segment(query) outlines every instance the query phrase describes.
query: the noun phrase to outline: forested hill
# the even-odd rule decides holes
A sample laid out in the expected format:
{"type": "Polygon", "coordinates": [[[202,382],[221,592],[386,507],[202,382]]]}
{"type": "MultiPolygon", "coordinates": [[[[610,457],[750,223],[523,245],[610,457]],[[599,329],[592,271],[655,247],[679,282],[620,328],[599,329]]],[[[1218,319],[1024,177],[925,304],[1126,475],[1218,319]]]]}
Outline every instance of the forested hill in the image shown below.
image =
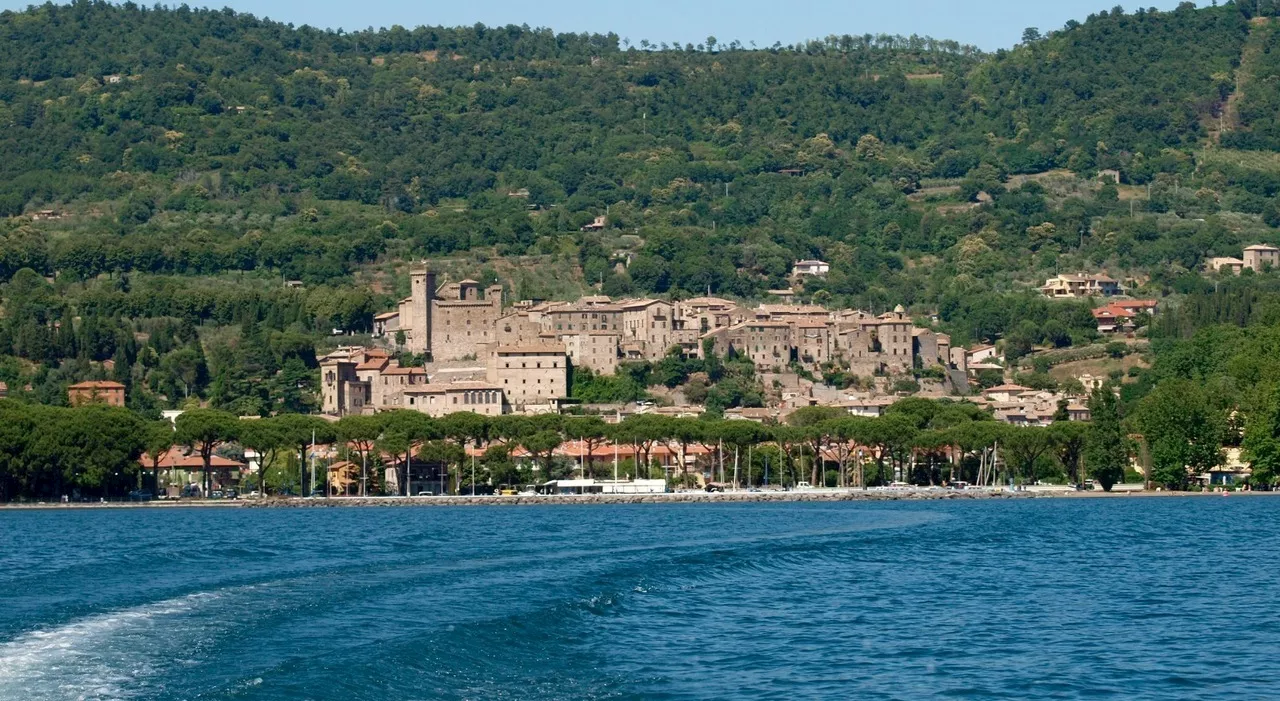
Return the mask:
{"type": "Polygon", "coordinates": [[[1277,130],[1274,90],[1233,97],[1248,42],[1267,44],[1252,63],[1254,85],[1270,85],[1273,34],[1250,23],[1250,8],[1182,6],[1173,12],[1109,10],[990,56],[958,43],[917,37],[837,36],[801,45],[753,49],[709,38],[699,46],[672,47],[655,38],[563,34],[517,27],[427,28],[341,33],[285,25],[231,12],[78,2],[0,14],[0,214],[16,215],[48,209],[75,214],[74,225],[13,219],[0,225],[0,280],[22,267],[83,280],[110,271],[189,274],[260,270],[316,283],[338,283],[370,261],[492,248],[499,254],[566,252],[577,257],[585,277],[619,293],[714,292],[751,296],[782,283],[791,260],[812,254],[831,259],[835,270],[822,291],[850,304],[939,303],[955,280],[998,288],[1035,269],[1111,266],[1150,272],[1170,265],[1188,267],[1271,235],[1261,222],[1280,187],[1270,164],[1243,172],[1231,158],[1207,158],[1205,146],[1269,149],[1277,130]],[[1097,192],[1096,173],[1111,168],[1126,186],[1153,186],[1140,203],[1116,202],[1115,189],[1097,192]],[[615,272],[617,234],[638,233],[642,242],[627,271],[615,272]],[[1069,168],[1079,182],[1046,188],[1039,176],[1069,168]],[[580,235],[579,227],[607,211],[610,227],[600,235],[580,235]],[[1120,222],[1121,214],[1177,214],[1174,219],[1120,222]],[[1245,219],[1222,225],[1200,215],[1238,211],[1245,219]]]}
{"type": "Polygon", "coordinates": [[[841,156],[865,133],[908,150],[922,176],[959,177],[984,160],[1017,173],[1060,167],[1094,168],[1100,143],[1117,153],[1142,151],[1149,156],[1203,139],[1203,123],[1226,97],[1248,28],[1245,17],[1233,8],[1108,14],[990,59],[958,44],[925,39],[843,36],[802,46],[752,51],[735,45],[652,51],[649,40],[623,48],[617,36],[559,34],[526,28],[394,29],[346,34],[287,26],[228,11],[165,10],[82,2],[0,15],[0,120],[8,126],[2,144],[3,208],[13,213],[35,194],[47,198],[103,189],[105,175],[124,172],[219,172],[233,192],[268,185],[313,189],[322,199],[395,200],[404,209],[484,192],[502,180],[535,187],[541,199],[633,197],[647,185],[665,185],[675,177],[722,181],[785,168],[842,171],[841,156]]]}

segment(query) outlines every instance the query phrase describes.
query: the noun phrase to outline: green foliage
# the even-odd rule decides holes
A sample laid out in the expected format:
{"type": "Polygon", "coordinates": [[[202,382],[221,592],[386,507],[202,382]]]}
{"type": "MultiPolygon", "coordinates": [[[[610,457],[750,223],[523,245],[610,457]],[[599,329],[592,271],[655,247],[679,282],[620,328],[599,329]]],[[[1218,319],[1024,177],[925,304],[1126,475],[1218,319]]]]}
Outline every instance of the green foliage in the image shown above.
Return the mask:
{"type": "MultiPolygon", "coordinates": [[[[636,373],[624,364],[614,375],[598,375],[588,368],[573,365],[570,396],[588,403],[622,403],[642,400],[647,397],[645,386],[636,380],[636,373]]],[[[647,375],[647,365],[642,375],[647,375]]]]}
{"type": "Polygon", "coordinates": [[[1110,491],[1113,485],[1123,479],[1129,464],[1126,436],[1121,425],[1116,398],[1110,387],[1105,386],[1094,391],[1090,398],[1089,405],[1091,420],[1087,433],[1084,457],[1085,465],[1089,473],[1106,491],[1110,491]]]}
{"type": "Polygon", "coordinates": [[[1272,389],[1269,402],[1263,407],[1248,418],[1241,448],[1241,456],[1252,468],[1251,483],[1260,486],[1270,486],[1275,484],[1280,474],[1280,384],[1272,389]]]}
{"type": "Polygon", "coordinates": [[[1170,489],[1185,489],[1190,479],[1222,463],[1222,441],[1226,431],[1225,415],[1211,404],[1203,387],[1185,380],[1173,379],[1162,383],[1139,404],[1135,423],[1141,431],[1151,455],[1153,481],[1170,489]]]}

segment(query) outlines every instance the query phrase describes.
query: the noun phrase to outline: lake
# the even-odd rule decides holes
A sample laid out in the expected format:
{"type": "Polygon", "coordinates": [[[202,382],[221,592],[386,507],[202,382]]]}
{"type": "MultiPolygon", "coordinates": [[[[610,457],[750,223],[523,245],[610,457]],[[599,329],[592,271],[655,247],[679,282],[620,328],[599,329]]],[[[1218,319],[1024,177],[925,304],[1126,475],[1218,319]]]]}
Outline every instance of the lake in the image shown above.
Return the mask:
{"type": "Polygon", "coordinates": [[[881,503],[303,509],[151,509],[0,512],[0,699],[412,699],[1035,698],[1259,698],[1280,696],[1280,499],[1204,497],[881,503]]]}

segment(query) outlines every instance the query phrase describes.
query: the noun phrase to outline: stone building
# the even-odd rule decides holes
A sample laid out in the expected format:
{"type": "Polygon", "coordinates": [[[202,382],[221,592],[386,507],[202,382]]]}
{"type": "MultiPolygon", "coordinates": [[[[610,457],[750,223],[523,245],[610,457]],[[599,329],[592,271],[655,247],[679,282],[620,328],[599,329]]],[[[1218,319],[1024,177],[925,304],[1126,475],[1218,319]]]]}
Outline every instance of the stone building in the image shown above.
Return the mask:
{"type": "Polygon", "coordinates": [[[621,336],[610,331],[595,331],[566,336],[562,338],[568,358],[572,361],[574,367],[587,368],[600,375],[613,375],[616,371],[620,356],[620,344],[621,336]]]}
{"type": "Polygon", "coordinates": [[[792,326],[788,323],[771,321],[746,321],[726,328],[715,329],[702,337],[711,341],[714,352],[720,355],[734,354],[751,359],[757,369],[765,370],[788,365],[793,358],[792,326]]]}
{"type": "Polygon", "coordinates": [[[501,388],[513,411],[521,412],[533,405],[558,404],[560,399],[567,397],[569,376],[568,359],[565,349],[561,346],[553,344],[538,345],[498,346],[490,354],[488,377],[490,384],[501,388]]]}
{"type": "Polygon", "coordinates": [[[680,345],[676,332],[675,306],[671,303],[652,299],[643,299],[625,302],[621,306],[623,312],[622,317],[623,337],[626,342],[632,343],[640,357],[634,359],[659,360],[664,357],[672,346],[680,345]]]}
{"type": "Polygon", "coordinates": [[[396,318],[398,330],[404,332],[406,349],[412,353],[423,354],[435,361],[446,361],[480,356],[484,345],[496,342],[496,323],[502,315],[502,285],[493,285],[482,289],[480,284],[472,279],[437,286],[435,273],[424,268],[414,268],[411,272],[411,295],[400,303],[396,318]]]}
{"type": "Polygon", "coordinates": [[[1280,269],[1280,248],[1264,244],[1254,244],[1244,248],[1243,255],[1243,267],[1259,272],[1263,271],[1268,268],[1280,269]]]}
{"type": "Polygon", "coordinates": [[[418,411],[438,418],[456,412],[471,412],[486,416],[498,416],[506,413],[507,407],[503,391],[498,386],[483,382],[466,381],[437,385],[427,385],[404,391],[404,408],[418,411]]]}
{"type": "Polygon", "coordinates": [[[112,381],[87,381],[71,385],[67,387],[68,403],[72,406],[79,406],[96,403],[119,407],[123,407],[125,403],[125,385],[112,381]]]}
{"type": "Polygon", "coordinates": [[[793,326],[793,337],[795,341],[797,358],[801,364],[812,370],[819,368],[822,364],[832,361],[833,352],[834,322],[813,321],[800,321],[793,326]]]}

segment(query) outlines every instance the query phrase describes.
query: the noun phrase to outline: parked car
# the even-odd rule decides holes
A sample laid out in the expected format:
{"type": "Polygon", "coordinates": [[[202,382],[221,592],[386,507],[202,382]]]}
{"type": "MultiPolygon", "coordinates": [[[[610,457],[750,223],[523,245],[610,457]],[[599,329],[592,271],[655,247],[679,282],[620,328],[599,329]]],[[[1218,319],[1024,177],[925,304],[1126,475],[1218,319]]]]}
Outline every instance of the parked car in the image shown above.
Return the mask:
{"type": "Polygon", "coordinates": [[[327,495],[323,489],[315,489],[311,491],[309,496],[313,498],[324,497],[327,495]]]}
{"type": "Polygon", "coordinates": [[[183,487],[180,496],[184,498],[195,498],[200,496],[201,490],[198,485],[191,484],[183,487]]]}
{"type": "Polygon", "coordinates": [[[238,494],[237,490],[233,489],[228,489],[224,494],[224,498],[233,500],[238,498],[238,494]]]}
{"type": "Polygon", "coordinates": [[[153,498],[153,494],[148,490],[133,490],[128,495],[128,500],[136,502],[142,502],[151,501],[153,498]]]}

